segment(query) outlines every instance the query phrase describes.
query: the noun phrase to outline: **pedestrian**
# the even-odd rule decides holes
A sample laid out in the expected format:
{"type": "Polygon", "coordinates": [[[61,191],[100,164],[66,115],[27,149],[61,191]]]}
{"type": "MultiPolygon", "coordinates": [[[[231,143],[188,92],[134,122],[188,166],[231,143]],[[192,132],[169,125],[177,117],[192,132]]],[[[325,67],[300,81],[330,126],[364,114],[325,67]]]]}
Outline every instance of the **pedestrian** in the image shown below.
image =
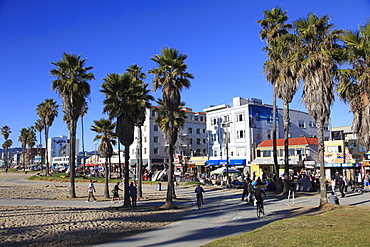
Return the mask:
{"type": "Polygon", "coordinates": [[[112,197],[112,201],[110,202],[114,203],[114,200],[116,197],[119,203],[121,199],[120,200],[119,191],[120,189],[121,191],[123,190],[119,188],[119,182],[117,182],[112,191],[113,195],[112,197]]]}
{"type": "Polygon", "coordinates": [[[344,191],[346,194],[347,192],[349,183],[348,179],[344,174],[343,176],[343,180],[345,184],[344,191]]]}
{"type": "Polygon", "coordinates": [[[96,192],[94,185],[92,181],[93,180],[88,181],[90,182],[88,188],[88,197],[86,202],[89,202],[91,197],[94,201],[95,203],[96,201],[96,199],[94,195],[94,192],[96,192]]]}
{"type": "Polygon", "coordinates": [[[336,181],[333,177],[331,180],[331,185],[332,191],[334,191],[335,193],[336,181]]]}
{"type": "Polygon", "coordinates": [[[250,179],[248,182],[248,190],[247,203],[253,203],[252,196],[253,198],[254,189],[252,185],[250,179]]]}
{"type": "Polygon", "coordinates": [[[137,189],[135,185],[134,186],[134,182],[131,182],[129,189],[129,194],[131,198],[131,204],[134,208],[136,206],[137,194],[137,189]]]}
{"type": "Polygon", "coordinates": [[[341,194],[342,199],[344,197],[345,197],[344,189],[345,187],[345,183],[342,177],[340,177],[339,184],[339,190],[341,194]]]}
{"type": "Polygon", "coordinates": [[[337,196],[336,196],[334,191],[332,191],[330,197],[329,195],[328,200],[329,204],[335,204],[339,205],[339,200],[337,196]]]}

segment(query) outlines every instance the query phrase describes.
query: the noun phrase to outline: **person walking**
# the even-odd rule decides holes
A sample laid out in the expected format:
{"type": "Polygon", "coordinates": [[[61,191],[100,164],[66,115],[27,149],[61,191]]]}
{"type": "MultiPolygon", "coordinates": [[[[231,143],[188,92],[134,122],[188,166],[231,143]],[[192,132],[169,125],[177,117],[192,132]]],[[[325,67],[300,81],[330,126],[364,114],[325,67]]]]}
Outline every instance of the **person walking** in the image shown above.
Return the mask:
{"type": "Polygon", "coordinates": [[[340,177],[339,184],[339,190],[341,194],[342,199],[344,196],[345,198],[344,188],[345,190],[345,183],[342,177],[340,177]]]}
{"type": "Polygon", "coordinates": [[[336,182],[336,181],[333,177],[331,180],[331,187],[333,192],[335,192],[336,182]]]}
{"type": "Polygon", "coordinates": [[[88,181],[90,182],[88,188],[88,197],[86,202],[89,202],[91,197],[94,201],[95,203],[96,201],[96,199],[94,195],[94,192],[96,192],[94,185],[92,181],[93,180],[88,181]]]}
{"type": "Polygon", "coordinates": [[[119,191],[120,189],[121,191],[123,190],[119,188],[119,182],[117,182],[112,191],[113,195],[112,197],[112,201],[110,202],[114,203],[114,200],[116,197],[119,203],[121,199],[120,200],[119,191]]]}
{"type": "Polygon", "coordinates": [[[131,204],[134,208],[136,206],[137,196],[137,188],[134,183],[135,182],[131,182],[129,189],[129,194],[131,198],[131,204]]]}
{"type": "Polygon", "coordinates": [[[244,180],[243,187],[243,189],[241,201],[244,201],[245,195],[247,195],[248,191],[248,181],[246,180],[244,180]]]}

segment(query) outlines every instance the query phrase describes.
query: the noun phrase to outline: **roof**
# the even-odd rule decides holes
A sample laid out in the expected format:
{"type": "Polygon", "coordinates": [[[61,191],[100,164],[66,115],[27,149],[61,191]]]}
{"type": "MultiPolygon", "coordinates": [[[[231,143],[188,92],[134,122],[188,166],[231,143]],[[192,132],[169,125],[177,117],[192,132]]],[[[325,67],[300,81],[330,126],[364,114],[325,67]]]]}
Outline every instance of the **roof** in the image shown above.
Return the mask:
{"type": "MultiPolygon", "coordinates": [[[[289,137],[288,142],[290,146],[301,145],[318,145],[318,138],[300,137],[296,138],[290,138],[289,137]]],[[[273,145],[273,140],[265,140],[259,144],[258,147],[272,147],[273,145]]],[[[277,139],[277,146],[284,146],[284,139],[277,139]]]]}

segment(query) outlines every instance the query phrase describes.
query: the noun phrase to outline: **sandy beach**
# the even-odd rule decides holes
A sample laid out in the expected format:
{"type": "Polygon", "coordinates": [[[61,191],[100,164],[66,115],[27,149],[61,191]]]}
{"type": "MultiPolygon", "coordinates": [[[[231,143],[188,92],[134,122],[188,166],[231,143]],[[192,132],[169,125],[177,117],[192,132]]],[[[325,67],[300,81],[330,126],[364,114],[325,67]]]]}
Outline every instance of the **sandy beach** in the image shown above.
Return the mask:
{"type": "MultiPolygon", "coordinates": [[[[0,240],[1,246],[91,246],[124,238],[143,231],[152,230],[181,219],[188,214],[191,208],[182,208],[174,210],[159,210],[153,207],[140,207],[140,200],[137,208],[122,208],[118,207],[95,209],[88,208],[30,207],[0,207],[0,240]]],[[[51,185],[15,183],[5,182],[9,179],[14,178],[24,178],[31,175],[20,173],[10,173],[0,172],[0,198],[45,198],[61,200],[71,200],[69,197],[69,183],[63,184],[51,185]]],[[[143,200],[159,200],[165,202],[166,195],[164,191],[143,190],[143,200]]],[[[87,194],[87,184],[76,183],[76,196],[73,200],[86,200],[87,194]]],[[[103,186],[96,186],[96,194],[97,200],[109,200],[103,197],[103,186]]],[[[185,199],[181,195],[177,195],[179,199],[185,199]]]]}

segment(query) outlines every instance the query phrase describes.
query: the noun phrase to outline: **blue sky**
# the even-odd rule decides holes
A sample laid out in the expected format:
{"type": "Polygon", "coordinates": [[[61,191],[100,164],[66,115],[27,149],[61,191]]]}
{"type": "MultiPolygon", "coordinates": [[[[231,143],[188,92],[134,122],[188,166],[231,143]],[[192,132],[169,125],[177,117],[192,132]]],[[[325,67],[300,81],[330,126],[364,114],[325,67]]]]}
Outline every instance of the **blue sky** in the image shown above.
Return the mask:
{"type": "MultiPolygon", "coordinates": [[[[89,130],[94,121],[107,116],[102,113],[104,96],[99,92],[102,80],[108,73],[123,73],[127,67],[135,63],[142,67],[145,72],[156,66],[150,58],[164,47],[172,47],[187,55],[188,72],[194,74],[195,78],[191,83],[191,88],[182,91],[182,100],[186,102],[186,106],[197,112],[212,105],[231,104],[233,97],[260,98],[264,103],[272,104],[271,86],[266,81],[261,69],[267,57],[262,48],[266,44],[259,39],[260,28],[256,21],[264,18],[262,11],[280,6],[288,12],[290,23],[313,12],[320,16],[327,14],[338,28],[356,30],[359,24],[365,23],[370,14],[370,0],[346,1],[342,0],[280,1],[269,0],[259,1],[235,0],[159,0],[155,1],[145,0],[128,1],[110,0],[103,1],[99,0],[60,1],[52,0],[0,0],[0,78],[1,92],[0,101],[1,109],[0,126],[8,125],[12,132],[9,138],[13,140],[13,147],[20,147],[18,140],[20,128],[32,126],[37,119],[36,106],[47,98],[54,98],[60,106],[63,102],[51,88],[52,77],[49,72],[54,67],[51,63],[59,60],[64,52],[78,54],[87,59],[87,66],[92,66],[96,80],[91,82],[91,100],[89,104],[89,111],[85,118],[85,150],[94,150],[93,138],[95,134],[89,130]]],[[[349,108],[337,99],[332,108],[332,126],[351,125],[352,119],[349,108]]],[[[62,119],[62,107],[60,113],[51,126],[49,136],[70,135],[62,119]]],[[[289,108],[306,111],[301,99],[301,92],[298,92],[289,108]]],[[[152,77],[148,75],[146,81],[151,86],[152,77]]],[[[81,139],[80,122],[77,137],[81,139]]],[[[155,93],[154,97],[159,98],[161,93],[155,93]]],[[[2,135],[0,143],[4,143],[2,135]]],[[[279,106],[283,105],[278,101],[279,106]]]]}

